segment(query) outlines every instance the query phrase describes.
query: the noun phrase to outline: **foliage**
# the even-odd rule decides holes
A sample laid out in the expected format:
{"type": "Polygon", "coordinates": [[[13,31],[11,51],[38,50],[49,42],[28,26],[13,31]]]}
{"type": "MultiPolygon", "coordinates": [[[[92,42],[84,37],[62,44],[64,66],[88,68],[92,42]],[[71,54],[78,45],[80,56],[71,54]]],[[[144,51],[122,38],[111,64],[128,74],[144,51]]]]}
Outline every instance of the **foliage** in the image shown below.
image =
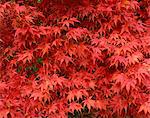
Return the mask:
{"type": "Polygon", "coordinates": [[[115,118],[119,117],[123,118],[127,117],[140,118],[150,118],[150,18],[150,0],[37,0],[13,0],[11,1],[3,0],[0,1],[0,118],[58,118],[77,118],[82,117],[103,118],[115,118]]]}

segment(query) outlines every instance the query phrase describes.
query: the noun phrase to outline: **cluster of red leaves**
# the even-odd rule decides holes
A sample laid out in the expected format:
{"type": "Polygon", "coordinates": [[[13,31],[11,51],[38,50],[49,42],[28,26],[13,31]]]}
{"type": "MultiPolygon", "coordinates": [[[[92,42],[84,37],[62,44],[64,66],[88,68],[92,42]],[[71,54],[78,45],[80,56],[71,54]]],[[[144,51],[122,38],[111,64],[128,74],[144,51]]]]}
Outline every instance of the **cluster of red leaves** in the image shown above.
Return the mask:
{"type": "Polygon", "coordinates": [[[0,118],[59,118],[88,117],[89,115],[93,118],[99,117],[114,118],[119,117],[123,118],[128,116],[138,118],[150,118],[150,18],[150,0],[63,0],[45,0],[41,1],[31,0],[20,1],[22,0],[10,1],[1,0],[0,3],[0,118]]]}

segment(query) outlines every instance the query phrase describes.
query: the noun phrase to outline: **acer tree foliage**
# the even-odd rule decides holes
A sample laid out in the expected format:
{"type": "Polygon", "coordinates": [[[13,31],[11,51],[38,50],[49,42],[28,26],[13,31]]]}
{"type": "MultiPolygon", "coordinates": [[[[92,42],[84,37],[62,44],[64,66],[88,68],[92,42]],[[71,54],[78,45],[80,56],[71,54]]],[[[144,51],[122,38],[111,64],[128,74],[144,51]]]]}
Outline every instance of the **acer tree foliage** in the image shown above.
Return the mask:
{"type": "Polygon", "coordinates": [[[150,118],[150,0],[40,0],[0,0],[0,118],[85,118],[89,117],[94,118],[150,118]]]}

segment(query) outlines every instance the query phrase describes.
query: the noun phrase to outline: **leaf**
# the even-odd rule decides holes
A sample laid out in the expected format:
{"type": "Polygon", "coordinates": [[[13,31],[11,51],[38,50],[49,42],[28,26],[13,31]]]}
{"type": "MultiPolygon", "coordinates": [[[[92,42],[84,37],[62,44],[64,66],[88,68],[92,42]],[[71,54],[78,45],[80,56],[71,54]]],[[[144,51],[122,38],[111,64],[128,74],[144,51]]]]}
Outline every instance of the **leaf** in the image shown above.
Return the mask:
{"type": "Polygon", "coordinates": [[[50,49],[51,49],[50,43],[44,43],[38,46],[40,47],[36,48],[39,49],[42,51],[42,56],[41,54],[42,58],[45,54],[48,54],[50,49]]]}
{"type": "Polygon", "coordinates": [[[67,26],[65,27],[69,28],[71,23],[72,26],[74,26],[74,23],[77,22],[79,23],[80,21],[73,17],[71,18],[63,17],[61,22],[59,23],[62,24],[62,28],[63,27],[67,26]]]}
{"type": "Polygon", "coordinates": [[[93,47],[92,49],[92,53],[90,54],[92,54],[93,64],[95,64],[96,60],[97,59],[101,61],[104,60],[102,58],[102,54],[101,49],[97,47],[93,47]]]}
{"type": "Polygon", "coordinates": [[[119,15],[114,15],[113,19],[112,19],[115,26],[117,26],[118,23],[121,22],[121,16],[119,15]]]}
{"type": "Polygon", "coordinates": [[[31,15],[27,15],[26,17],[25,15],[25,20],[28,22],[35,23],[33,21],[33,17],[31,15]]]}
{"type": "Polygon", "coordinates": [[[72,113],[76,110],[76,111],[80,111],[81,113],[82,105],[81,104],[74,102],[72,102],[71,104],[70,102],[69,109],[72,113]]]}
{"type": "Polygon", "coordinates": [[[61,39],[57,38],[59,39],[55,39],[52,44],[52,46],[59,47],[57,46],[62,46],[63,44],[62,45],[63,40],[60,38],[61,39]]]}
{"type": "Polygon", "coordinates": [[[57,74],[53,74],[50,78],[52,78],[50,80],[53,86],[56,86],[57,84],[61,86],[65,85],[67,80],[63,77],[58,77],[58,75],[57,74]]]}
{"type": "Polygon", "coordinates": [[[8,88],[7,84],[4,82],[0,82],[0,90],[3,90],[8,88]]]}
{"type": "Polygon", "coordinates": [[[121,85],[121,89],[122,88],[126,87],[127,92],[129,93],[129,92],[131,88],[135,89],[136,87],[136,79],[135,81],[132,77],[131,79],[128,79],[124,80],[123,84],[121,85]]]}
{"type": "Polygon", "coordinates": [[[74,39],[77,43],[78,39],[81,39],[83,35],[87,35],[86,34],[88,35],[88,30],[85,28],[73,28],[69,30],[66,35],[69,40],[74,39]]]}
{"type": "Polygon", "coordinates": [[[103,110],[101,109],[106,110],[106,102],[101,100],[96,100],[95,103],[95,107],[98,109],[103,110]]]}
{"type": "Polygon", "coordinates": [[[125,56],[114,55],[109,59],[110,61],[110,67],[114,65],[116,66],[114,67],[119,67],[121,65],[125,65],[123,66],[127,67],[127,58],[123,57],[125,56]]]}
{"type": "MultiPolygon", "coordinates": [[[[35,100],[33,101],[40,100],[38,101],[43,102],[50,101],[50,97],[47,91],[34,90],[31,94],[30,98],[33,98],[35,100]]],[[[39,104],[39,106],[40,106],[40,105],[39,104]]]]}
{"type": "Polygon", "coordinates": [[[3,43],[5,42],[1,39],[0,38],[0,42],[4,42],[3,43]]]}
{"type": "Polygon", "coordinates": [[[74,63],[71,57],[67,56],[62,52],[60,52],[58,51],[55,55],[56,60],[59,61],[59,62],[61,66],[64,62],[66,65],[67,67],[69,63],[71,63],[69,62],[74,63]]]}
{"type": "Polygon", "coordinates": [[[71,62],[73,63],[72,58],[64,55],[63,57],[62,55],[62,59],[60,61],[60,66],[64,61],[65,63],[68,67],[68,63],[71,62]]]}
{"type": "Polygon", "coordinates": [[[26,11],[26,7],[24,6],[19,6],[17,3],[15,6],[15,9],[18,14],[22,12],[25,12],[26,11]]]}
{"type": "Polygon", "coordinates": [[[68,92],[67,100],[70,102],[75,100],[75,96],[77,99],[77,100],[82,99],[84,95],[86,98],[88,95],[87,91],[83,89],[77,90],[79,89],[75,89],[68,92]]]}
{"type": "Polygon", "coordinates": [[[113,109],[114,114],[116,111],[119,115],[125,111],[126,113],[127,111],[128,104],[127,100],[123,100],[122,96],[118,95],[117,95],[113,97],[110,104],[113,109]]]}
{"type": "Polygon", "coordinates": [[[49,105],[48,109],[49,107],[49,113],[51,114],[52,113],[56,113],[58,109],[56,102],[55,104],[54,104],[49,105]]]}
{"type": "Polygon", "coordinates": [[[41,100],[42,102],[43,94],[42,92],[37,90],[38,91],[33,91],[30,97],[30,98],[34,98],[32,99],[37,100],[37,98],[40,102],[41,100]]]}
{"type": "Polygon", "coordinates": [[[126,75],[122,73],[119,74],[115,75],[114,74],[113,80],[116,80],[116,84],[120,83],[121,87],[121,89],[126,88],[127,92],[129,93],[129,92],[131,88],[135,89],[136,88],[136,84],[137,82],[134,78],[130,78],[126,75]]]}
{"type": "Polygon", "coordinates": [[[143,54],[139,52],[135,52],[137,53],[134,53],[130,56],[128,58],[128,64],[131,65],[137,63],[139,63],[143,58],[143,54]]]}
{"type": "Polygon", "coordinates": [[[92,45],[98,45],[101,41],[101,40],[97,38],[93,38],[92,41],[92,45]]]}
{"type": "Polygon", "coordinates": [[[61,34],[61,28],[56,26],[52,28],[51,27],[50,33],[53,33],[55,37],[58,36],[62,35],[61,34]],[[52,31],[51,32],[51,30],[52,30],[52,31]]]}
{"type": "Polygon", "coordinates": [[[126,32],[126,33],[130,34],[129,25],[129,23],[126,23],[124,26],[123,24],[120,34],[122,34],[126,32]]]}
{"type": "Polygon", "coordinates": [[[21,35],[25,35],[27,33],[28,29],[26,28],[17,28],[15,33],[15,37],[19,36],[21,33],[21,35]]]}
{"type": "Polygon", "coordinates": [[[18,53],[17,56],[18,57],[17,61],[23,61],[23,63],[27,63],[25,62],[28,61],[30,62],[33,58],[33,51],[31,50],[25,50],[27,51],[23,51],[23,53],[18,53]]]}
{"type": "Polygon", "coordinates": [[[150,77],[150,71],[147,70],[149,69],[143,66],[142,66],[140,67],[139,67],[137,71],[135,73],[135,78],[138,79],[139,83],[143,82],[141,83],[145,82],[143,80],[150,77]]]}
{"type": "Polygon", "coordinates": [[[2,109],[4,110],[0,110],[0,118],[9,118],[7,116],[9,112],[9,110],[7,109],[2,109]]]}
{"type": "Polygon", "coordinates": [[[92,100],[90,96],[89,98],[83,101],[84,105],[84,108],[86,105],[89,111],[90,111],[92,107],[94,108],[96,104],[95,105],[95,100],[92,100]]]}
{"type": "Polygon", "coordinates": [[[21,91],[21,95],[22,97],[29,96],[32,92],[32,88],[33,90],[32,86],[27,85],[29,86],[25,85],[27,86],[22,86],[21,91]]]}
{"type": "Polygon", "coordinates": [[[140,112],[144,111],[145,114],[150,113],[150,102],[145,102],[145,103],[141,105],[138,112],[140,112]]]}

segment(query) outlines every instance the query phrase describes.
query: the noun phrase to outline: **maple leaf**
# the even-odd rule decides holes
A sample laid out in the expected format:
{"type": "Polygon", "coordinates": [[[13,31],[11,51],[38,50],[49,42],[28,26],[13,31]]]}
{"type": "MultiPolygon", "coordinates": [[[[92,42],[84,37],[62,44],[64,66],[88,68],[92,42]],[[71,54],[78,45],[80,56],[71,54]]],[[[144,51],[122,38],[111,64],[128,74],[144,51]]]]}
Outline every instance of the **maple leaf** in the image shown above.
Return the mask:
{"type": "Polygon", "coordinates": [[[67,80],[63,77],[58,77],[58,75],[57,74],[53,74],[50,78],[51,78],[50,81],[54,87],[55,86],[57,85],[57,84],[61,86],[65,85],[67,80]]]}
{"type": "Polygon", "coordinates": [[[110,61],[110,67],[114,65],[117,67],[122,64],[126,67],[127,65],[127,58],[123,57],[125,56],[114,55],[109,59],[110,61]]]}
{"type": "Polygon", "coordinates": [[[129,25],[129,23],[125,23],[127,24],[123,25],[121,30],[120,34],[123,34],[125,32],[129,34],[130,34],[129,25]]]}
{"type": "Polygon", "coordinates": [[[89,95],[88,94],[86,90],[82,89],[78,90],[79,89],[75,89],[70,91],[69,92],[67,97],[68,101],[72,102],[71,101],[73,100],[73,102],[75,97],[76,97],[78,101],[81,97],[81,100],[84,95],[85,97],[89,95]]]}
{"type": "Polygon", "coordinates": [[[85,45],[83,44],[85,43],[81,43],[77,46],[76,53],[79,57],[79,58],[83,58],[86,57],[86,52],[89,52],[89,50],[87,46],[85,45]]]}
{"type": "Polygon", "coordinates": [[[63,40],[58,38],[59,39],[55,39],[52,44],[52,46],[59,47],[57,46],[62,46],[63,44],[62,45],[63,40]]]}
{"type": "Polygon", "coordinates": [[[49,32],[54,34],[55,38],[58,34],[59,37],[61,34],[61,28],[56,26],[52,28],[50,26],[51,30],[49,32]]]}
{"type": "Polygon", "coordinates": [[[4,110],[0,110],[0,118],[7,118],[8,113],[9,113],[11,112],[7,109],[2,109],[4,110]]]}
{"type": "Polygon", "coordinates": [[[40,74],[39,73],[39,77],[43,80],[39,87],[40,87],[41,91],[43,91],[47,90],[45,91],[49,90],[53,90],[54,89],[52,81],[50,81],[50,77],[49,76],[45,74],[46,75],[40,74]]]}
{"type": "Polygon", "coordinates": [[[60,63],[61,65],[64,61],[66,64],[67,66],[69,62],[75,63],[72,61],[72,58],[64,55],[65,56],[62,56],[60,63]]]}
{"type": "Polygon", "coordinates": [[[114,15],[113,19],[112,19],[115,26],[118,26],[116,25],[120,22],[122,22],[121,17],[120,15],[114,15]]]}
{"type": "Polygon", "coordinates": [[[92,100],[90,96],[89,98],[83,101],[84,105],[84,108],[86,105],[89,111],[91,110],[91,106],[92,107],[94,108],[96,106],[95,101],[96,100],[92,100]]]}
{"type": "Polygon", "coordinates": [[[78,17],[83,18],[89,15],[89,14],[94,15],[90,13],[94,13],[95,9],[91,6],[89,5],[86,7],[79,7],[79,12],[80,12],[82,13],[78,15],[80,16],[78,17]]]}
{"type": "Polygon", "coordinates": [[[132,52],[132,49],[128,46],[123,46],[119,48],[116,48],[115,52],[113,52],[117,55],[121,55],[119,56],[123,55],[127,55],[132,52]]]}
{"type": "Polygon", "coordinates": [[[121,84],[121,88],[127,87],[126,88],[127,92],[129,93],[129,92],[131,88],[135,88],[136,84],[136,80],[132,79],[127,79],[125,80],[124,81],[122,85],[121,84]]]}
{"type": "Polygon", "coordinates": [[[3,90],[8,88],[7,84],[4,82],[0,82],[0,90],[3,90]]]}
{"type": "Polygon", "coordinates": [[[101,60],[102,62],[103,58],[102,60],[102,54],[101,49],[97,47],[93,47],[92,50],[92,54],[93,64],[95,64],[96,59],[101,60]]]}
{"type": "Polygon", "coordinates": [[[114,110],[112,111],[114,112],[118,112],[116,113],[120,114],[124,111],[123,110],[127,111],[128,104],[126,100],[123,100],[121,96],[114,96],[111,102],[111,105],[114,110]]]}
{"type": "Polygon", "coordinates": [[[121,35],[116,32],[114,32],[110,35],[109,40],[110,38],[110,42],[112,45],[119,46],[120,48],[120,44],[122,46],[127,45],[127,40],[126,39],[131,37],[127,37],[129,36],[125,33],[121,35]]]}
{"type": "Polygon", "coordinates": [[[20,89],[21,95],[22,96],[29,96],[31,93],[33,88],[32,87],[32,86],[27,85],[29,86],[25,85],[27,86],[22,86],[21,91],[20,89]]]}
{"type": "Polygon", "coordinates": [[[120,90],[120,84],[114,84],[116,85],[112,86],[111,90],[115,93],[119,94],[120,90]]]}
{"type": "Polygon", "coordinates": [[[135,31],[139,33],[139,35],[143,35],[141,34],[146,30],[146,26],[145,28],[142,23],[141,23],[139,20],[137,24],[136,21],[134,23],[133,21],[130,25],[130,27],[134,28],[135,31]]]}
{"type": "Polygon", "coordinates": [[[92,40],[92,45],[98,45],[101,41],[99,38],[95,37],[93,37],[92,40]]]}
{"type": "Polygon", "coordinates": [[[95,103],[96,108],[101,109],[99,110],[103,109],[106,110],[106,102],[101,100],[96,100],[95,103]]]}
{"type": "Polygon", "coordinates": [[[141,9],[140,8],[139,2],[135,1],[130,1],[131,8],[133,8],[135,10],[141,9]]]}
{"type": "Polygon", "coordinates": [[[28,22],[35,23],[33,21],[33,17],[31,15],[27,15],[26,17],[25,15],[25,20],[28,22]]]}
{"type": "Polygon", "coordinates": [[[16,4],[15,7],[15,9],[18,14],[22,12],[25,12],[26,11],[26,7],[24,6],[19,6],[19,4],[16,4]]]}
{"type": "Polygon", "coordinates": [[[82,86],[83,87],[87,86],[86,85],[85,81],[80,79],[80,77],[75,77],[77,78],[73,78],[71,81],[71,84],[70,85],[74,87],[77,87],[78,88],[82,86]]]}
{"type": "Polygon", "coordinates": [[[104,30],[107,31],[107,30],[110,31],[113,29],[112,26],[113,28],[112,23],[113,22],[109,22],[104,25],[104,30]]]}
{"type": "Polygon", "coordinates": [[[34,90],[31,94],[30,98],[33,98],[35,100],[39,100],[40,102],[44,101],[43,102],[49,101],[50,97],[48,92],[47,91],[43,92],[39,90],[34,90]]]}
{"type": "Polygon", "coordinates": [[[4,9],[3,6],[4,5],[0,5],[0,17],[3,18],[4,9]]]}
{"type": "Polygon", "coordinates": [[[85,28],[73,28],[69,30],[66,35],[69,40],[71,39],[75,39],[73,40],[78,41],[78,39],[81,39],[83,35],[87,35],[86,34],[88,35],[88,30],[85,28]]]}
{"type": "Polygon", "coordinates": [[[38,26],[40,27],[38,27],[39,31],[39,34],[44,35],[50,34],[49,33],[50,32],[51,34],[51,27],[38,26]],[[47,30],[49,30],[49,32],[47,34],[47,30]]]}
{"type": "Polygon", "coordinates": [[[19,34],[24,35],[27,33],[28,29],[26,28],[17,28],[15,33],[15,37],[19,36],[19,34]]]}
{"type": "Polygon", "coordinates": [[[138,112],[140,112],[144,111],[145,114],[150,113],[150,102],[145,102],[145,103],[141,105],[138,112]]]}
{"type": "Polygon", "coordinates": [[[137,52],[133,53],[130,57],[129,55],[128,60],[129,65],[136,64],[134,63],[139,63],[139,61],[143,59],[143,54],[139,52],[137,52]]]}
{"type": "Polygon", "coordinates": [[[86,83],[85,88],[89,89],[93,89],[94,90],[96,86],[96,82],[94,80],[86,81],[85,79],[85,85],[86,83]]]}
{"type": "Polygon", "coordinates": [[[70,102],[69,109],[71,112],[74,112],[74,110],[80,111],[81,113],[82,105],[81,104],[74,102],[72,102],[71,104],[70,102]]]}
{"type": "Polygon", "coordinates": [[[50,48],[51,48],[49,43],[44,43],[40,45],[38,46],[40,47],[36,48],[42,50],[42,57],[46,54],[48,54],[50,48]]]}
{"type": "Polygon", "coordinates": [[[148,68],[144,66],[140,66],[142,67],[138,68],[138,70],[136,71],[134,75],[135,75],[135,78],[137,78],[139,82],[139,83],[144,82],[143,80],[149,77],[150,77],[150,71],[148,71],[148,68]]]}
{"type": "Polygon", "coordinates": [[[67,56],[62,52],[58,52],[55,54],[56,60],[58,60],[60,63],[61,66],[63,63],[64,61],[67,67],[70,61],[72,63],[75,63],[73,62],[71,57],[67,56]]]}
{"type": "MultiPolygon", "coordinates": [[[[29,27],[28,30],[28,32],[32,34],[32,35],[34,39],[36,35],[39,39],[40,37],[39,29],[35,27],[29,27]]],[[[31,45],[31,44],[30,43],[30,45],[31,45]]]]}
{"type": "Polygon", "coordinates": [[[71,23],[72,26],[73,25],[74,25],[75,22],[79,22],[77,23],[81,22],[75,18],[74,17],[70,18],[64,16],[62,19],[63,20],[59,23],[62,24],[62,27],[67,26],[68,29],[71,23]]]}
{"type": "Polygon", "coordinates": [[[120,83],[121,85],[121,89],[126,88],[127,92],[129,93],[129,92],[132,87],[134,90],[137,82],[134,78],[130,78],[126,75],[122,73],[119,74],[115,74],[113,78],[113,80],[116,80],[116,84],[120,83]]]}
{"type": "Polygon", "coordinates": [[[71,45],[67,46],[67,51],[68,53],[71,57],[76,55],[77,46],[75,45],[71,45]]]}
{"type": "Polygon", "coordinates": [[[27,51],[23,51],[23,53],[18,53],[17,57],[18,56],[17,62],[18,61],[23,61],[23,63],[27,63],[25,62],[28,61],[30,62],[33,58],[33,51],[31,50],[25,50],[27,51]]]}
{"type": "Polygon", "coordinates": [[[33,98],[34,98],[34,100],[40,99],[38,100],[42,101],[43,95],[43,93],[39,91],[33,91],[30,97],[33,98]]]}
{"type": "Polygon", "coordinates": [[[48,106],[49,110],[50,115],[52,113],[57,113],[55,112],[59,109],[58,108],[56,103],[52,104],[51,104],[48,106]]]}

